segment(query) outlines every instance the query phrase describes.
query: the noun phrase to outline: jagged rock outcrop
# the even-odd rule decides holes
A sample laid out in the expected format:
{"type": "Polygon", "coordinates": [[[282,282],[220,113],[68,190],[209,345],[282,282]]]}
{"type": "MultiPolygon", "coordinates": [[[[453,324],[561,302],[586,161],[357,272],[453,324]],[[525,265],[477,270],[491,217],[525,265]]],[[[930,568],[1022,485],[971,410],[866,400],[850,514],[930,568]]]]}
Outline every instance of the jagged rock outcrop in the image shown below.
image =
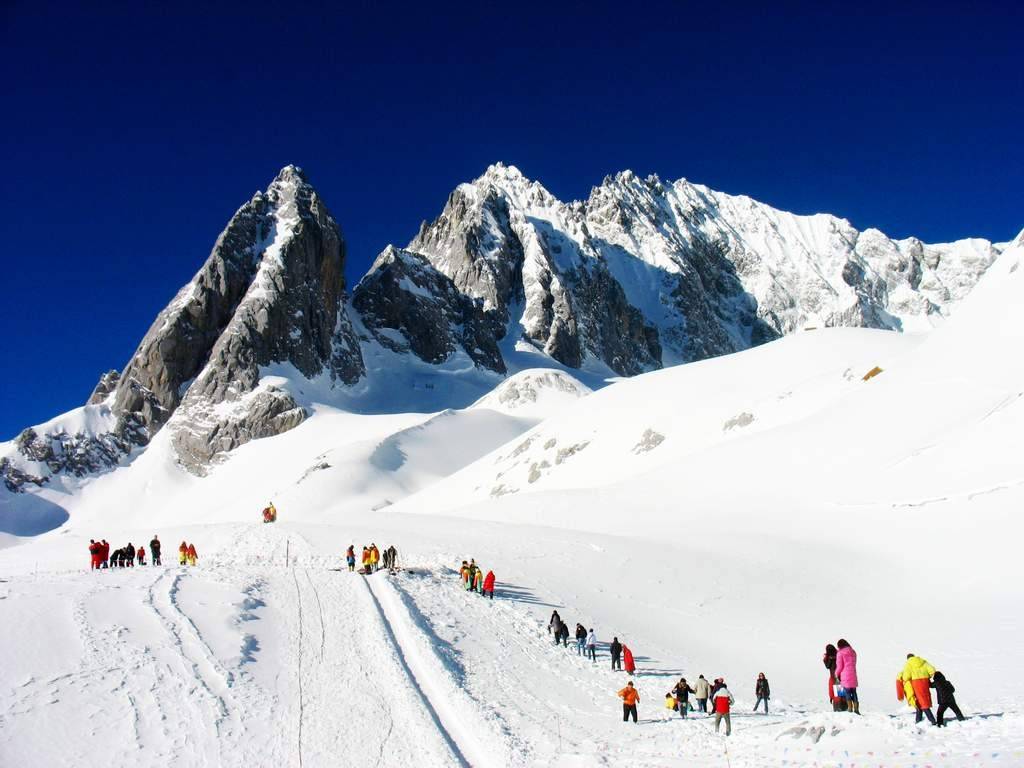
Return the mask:
{"type": "MultiPolygon", "coordinates": [[[[563,203],[515,169],[498,164],[472,183],[459,185],[435,222],[424,223],[405,251],[407,260],[418,254],[465,296],[481,301],[497,342],[510,333],[530,342],[561,363],[574,368],[602,365],[622,376],[739,350],[806,328],[842,325],[892,329],[927,328],[963,298],[1000,251],[984,239],[928,246],[913,238],[895,242],[876,230],[857,231],[846,221],[829,215],[799,216],[783,212],[742,196],[726,195],[682,180],[666,185],[655,176],[643,179],[628,171],[606,178],[584,202],[563,203]]],[[[398,318],[378,316],[375,328],[377,337],[398,329],[398,318]]],[[[458,296],[446,314],[457,314],[458,296]]],[[[424,359],[436,361],[435,348],[426,357],[413,348],[424,359]]]]}
{"type": "Polygon", "coordinates": [[[426,362],[437,364],[445,362],[458,350],[464,350],[476,366],[503,374],[506,368],[496,341],[505,331],[495,312],[485,313],[483,300],[461,293],[452,280],[435,269],[423,256],[389,246],[377,259],[353,293],[353,306],[359,313],[364,325],[382,346],[400,353],[411,351],[426,362]]]}
{"type": "Polygon", "coordinates": [[[159,314],[123,371],[105,373],[75,422],[84,425],[72,433],[55,427],[41,436],[30,429],[21,435],[0,470],[9,489],[18,490],[27,482],[40,486],[58,473],[77,475],[114,467],[136,448],[145,445],[174,417],[173,442],[180,460],[191,471],[202,474],[218,456],[252,439],[278,434],[300,424],[307,412],[287,389],[277,384],[261,386],[262,370],[273,365],[290,367],[302,379],[324,376],[329,384],[353,384],[364,372],[359,344],[345,309],[344,276],[345,245],[338,225],[300,169],[288,165],[264,192],[258,192],[234,214],[201,269],[159,314]]]}

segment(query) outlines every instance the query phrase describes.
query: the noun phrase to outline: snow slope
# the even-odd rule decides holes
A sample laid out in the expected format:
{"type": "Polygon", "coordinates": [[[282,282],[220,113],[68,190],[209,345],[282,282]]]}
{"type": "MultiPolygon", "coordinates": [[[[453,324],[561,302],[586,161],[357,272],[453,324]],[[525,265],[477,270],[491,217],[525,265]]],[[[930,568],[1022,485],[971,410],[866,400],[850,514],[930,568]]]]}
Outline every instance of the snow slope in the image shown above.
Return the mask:
{"type": "Polygon", "coordinates": [[[469,408],[452,412],[364,414],[318,406],[306,422],[278,437],[250,442],[204,478],[183,475],[157,439],[139,459],[89,483],[66,503],[72,516],[62,527],[0,549],[0,626],[8,628],[0,637],[0,764],[270,765],[403,764],[443,765],[1006,766],[1024,764],[1024,703],[1011,670],[1023,624],[1015,560],[1024,492],[1021,330],[1024,248],[1008,248],[950,320],[924,337],[845,328],[808,332],[734,355],[620,381],[592,394],[560,376],[536,409],[526,393],[551,374],[527,374],[469,408]],[[920,652],[953,680],[968,720],[941,730],[918,726],[893,694],[893,681],[907,651],[920,652]],[[146,542],[156,531],[170,551],[181,538],[197,543],[201,566],[83,573],[89,537],[146,542]],[[675,679],[724,676],[738,700],[729,741],[702,717],[683,723],[660,703],[675,679]],[[821,651],[843,635],[859,652],[863,718],[827,712],[821,651]],[[637,654],[641,724],[622,724],[616,694],[625,677],[609,669],[606,644],[615,634],[637,654]],[[404,573],[363,578],[340,569],[344,547],[372,542],[397,545],[404,573]],[[597,665],[553,645],[543,627],[555,607],[566,621],[594,627],[602,644],[597,665]],[[467,556],[496,571],[500,587],[493,603],[460,590],[454,568],[467,556]],[[771,715],[751,715],[754,678],[763,670],[772,682],[771,715]],[[258,509],[272,497],[282,514],[275,526],[257,524],[258,509]]]}

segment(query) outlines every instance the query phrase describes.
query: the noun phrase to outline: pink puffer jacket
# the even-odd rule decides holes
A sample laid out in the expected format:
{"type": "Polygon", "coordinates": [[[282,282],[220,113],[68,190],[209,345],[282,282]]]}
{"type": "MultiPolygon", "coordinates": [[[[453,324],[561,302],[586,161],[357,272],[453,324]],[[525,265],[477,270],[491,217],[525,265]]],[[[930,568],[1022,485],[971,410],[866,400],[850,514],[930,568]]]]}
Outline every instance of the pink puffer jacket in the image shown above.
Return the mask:
{"type": "Polygon", "coordinates": [[[843,688],[858,688],[858,682],[856,670],[857,655],[852,647],[846,647],[838,650],[836,658],[836,669],[835,673],[843,688]]]}

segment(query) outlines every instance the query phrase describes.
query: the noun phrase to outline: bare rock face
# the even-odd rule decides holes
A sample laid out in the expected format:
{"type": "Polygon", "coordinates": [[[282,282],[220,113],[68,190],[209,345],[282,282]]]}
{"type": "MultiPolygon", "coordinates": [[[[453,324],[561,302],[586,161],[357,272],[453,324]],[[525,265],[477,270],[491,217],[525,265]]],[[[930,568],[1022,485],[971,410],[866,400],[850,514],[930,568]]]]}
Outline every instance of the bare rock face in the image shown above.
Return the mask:
{"type": "Polygon", "coordinates": [[[504,330],[494,313],[485,313],[483,300],[462,294],[451,279],[438,271],[422,255],[390,247],[380,255],[354,292],[352,305],[359,312],[363,323],[381,345],[398,353],[411,352],[424,361],[435,364],[443,363],[459,350],[464,351],[477,367],[503,373],[507,370],[496,342],[504,330]]]}
{"type": "Polygon", "coordinates": [[[353,384],[364,374],[363,362],[344,304],[344,243],[339,228],[316,193],[299,170],[290,165],[281,172],[265,194],[258,194],[251,205],[260,211],[256,225],[259,238],[250,249],[256,265],[248,288],[235,307],[226,326],[218,336],[175,414],[172,438],[180,460],[192,471],[202,474],[211,461],[247,441],[280,433],[300,424],[307,414],[288,391],[274,386],[260,387],[262,369],[274,364],[290,366],[306,380],[325,375],[332,384],[353,384]]]}
{"type": "Polygon", "coordinates": [[[253,439],[279,434],[300,424],[307,414],[285,387],[260,384],[264,369],[272,365],[287,368],[299,379],[324,378],[329,385],[352,385],[365,373],[358,341],[345,310],[344,277],[345,244],[338,225],[299,168],[288,165],[265,192],[258,192],[234,214],[202,268],[159,314],[123,371],[105,373],[74,423],[107,425],[101,428],[83,426],[72,433],[59,426],[43,435],[28,429],[14,442],[14,452],[0,460],[0,471],[9,490],[44,484],[57,474],[80,476],[116,466],[173,420],[172,443],[183,466],[200,475],[228,451],[253,439]]]}

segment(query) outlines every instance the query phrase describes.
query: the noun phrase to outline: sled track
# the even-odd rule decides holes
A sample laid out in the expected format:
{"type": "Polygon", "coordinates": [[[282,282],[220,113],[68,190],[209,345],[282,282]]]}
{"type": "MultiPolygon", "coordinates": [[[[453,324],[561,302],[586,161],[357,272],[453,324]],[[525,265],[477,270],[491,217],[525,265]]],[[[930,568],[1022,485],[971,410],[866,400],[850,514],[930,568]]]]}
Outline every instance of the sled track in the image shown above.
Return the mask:
{"type": "Polygon", "coordinates": [[[398,661],[422,701],[424,706],[458,763],[465,768],[476,768],[491,764],[472,737],[473,728],[461,722],[458,714],[453,710],[422,655],[410,630],[400,613],[396,597],[389,587],[375,587],[370,581],[371,577],[365,577],[367,591],[373,606],[380,618],[388,642],[392,644],[398,661]]]}
{"type": "Polygon", "coordinates": [[[299,768],[303,767],[303,731],[304,709],[303,672],[303,646],[304,636],[301,592],[295,569],[291,569],[296,593],[298,633],[297,656],[298,715],[297,734],[297,759],[299,768]]]}

